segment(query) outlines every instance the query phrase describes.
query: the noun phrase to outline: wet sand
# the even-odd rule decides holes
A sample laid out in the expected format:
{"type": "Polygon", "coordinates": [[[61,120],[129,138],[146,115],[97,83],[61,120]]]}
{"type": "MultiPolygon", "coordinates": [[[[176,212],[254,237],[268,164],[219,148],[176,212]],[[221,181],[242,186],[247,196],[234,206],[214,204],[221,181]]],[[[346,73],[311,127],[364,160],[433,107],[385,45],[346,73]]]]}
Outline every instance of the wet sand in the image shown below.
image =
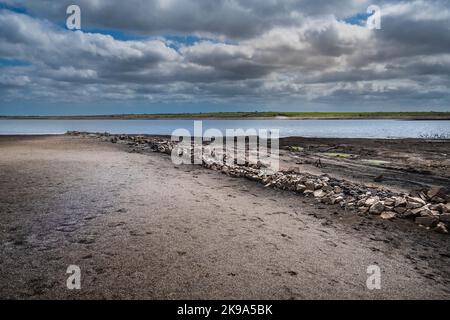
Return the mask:
{"type": "Polygon", "coordinates": [[[78,137],[50,136],[46,137],[0,137],[0,298],[50,299],[94,298],[107,299],[310,299],[314,298],[351,299],[450,298],[449,237],[419,229],[406,221],[390,222],[368,217],[356,216],[339,209],[323,206],[310,199],[289,192],[270,189],[250,181],[225,176],[217,172],[193,166],[174,166],[167,155],[130,153],[127,147],[78,137]],[[82,273],[82,287],[79,292],[66,289],[66,269],[71,264],[79,265],[82,273]],[[382,270],[380,290],[367,290],[367,266],[378,264],[382,270]]]}

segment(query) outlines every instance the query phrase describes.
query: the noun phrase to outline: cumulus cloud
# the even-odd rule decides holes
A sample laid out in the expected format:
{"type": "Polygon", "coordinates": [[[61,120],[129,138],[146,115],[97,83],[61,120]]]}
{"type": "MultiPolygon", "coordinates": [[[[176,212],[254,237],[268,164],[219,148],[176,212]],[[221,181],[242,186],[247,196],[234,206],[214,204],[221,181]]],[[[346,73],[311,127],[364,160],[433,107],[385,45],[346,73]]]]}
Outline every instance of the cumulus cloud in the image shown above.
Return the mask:
{"type": "Polygon", "coordinates": [[[348,105],[393,107],[398,108],[435,108],[448,111],[450,98],[450,4],[448,0],[414,1],[380,1],[382,12],[382,30],[369,30],[364,25],[350,21],[353,16],[365,14],[370,2],[363,0],[326,1],[287,0],[281,1],[232,0],[210,1],[193,0],[125,1],[29,1],[6,0],[6,9],[0,9],[0,62],[14,59],[28,62],[24,65],[0,64],[0,110],[14,102],[54,102],[74,100],[92,104],[108,101],[143,101],[149,104],[166,103],[210,103],[259,105],[264,104],[273,109],[296,106],[322,104],[338,110],[348,105]],[[67,4],[78,3],[82,10],[82,30],[73,32],[63,28],[67,4]],[[125,33],[125,38],[114,37],[116,30],[125,33]],[[193,37],[193,41],[182,41],[185,36],[193,37]],[[109,35],[95,30],[110,30],[109,35]]]}

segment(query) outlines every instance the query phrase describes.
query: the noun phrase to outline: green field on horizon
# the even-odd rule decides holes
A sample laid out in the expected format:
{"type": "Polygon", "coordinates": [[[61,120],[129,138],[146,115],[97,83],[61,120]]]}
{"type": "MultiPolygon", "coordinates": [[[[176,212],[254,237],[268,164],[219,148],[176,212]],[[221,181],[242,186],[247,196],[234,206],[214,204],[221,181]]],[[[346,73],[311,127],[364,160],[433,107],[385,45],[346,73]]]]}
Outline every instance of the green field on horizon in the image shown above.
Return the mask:
{"type": "Polygon", "coordinates": [[[62,116],[0,116],[0,119],[209,119],[219,118],[228,119],[264,118],[275,118],[279,117],[292,118],[317,119],[407,119],[450,119],[450,112],[209,112],[205,113],[178,113],[156,114],[125,114],[103,115],[84,115],[62,116]]]}

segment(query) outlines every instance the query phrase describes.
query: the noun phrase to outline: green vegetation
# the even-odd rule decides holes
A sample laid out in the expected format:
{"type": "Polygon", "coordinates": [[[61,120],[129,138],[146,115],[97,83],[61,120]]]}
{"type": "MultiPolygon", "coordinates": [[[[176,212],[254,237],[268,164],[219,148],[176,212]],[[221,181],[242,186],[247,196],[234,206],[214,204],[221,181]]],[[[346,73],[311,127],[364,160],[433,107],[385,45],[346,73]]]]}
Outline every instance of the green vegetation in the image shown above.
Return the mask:
{"type": "Polygon", "coordinates": [[[347,159],[355,157],[353,156],[355,155],[344,153],[334,153],[328,152],[330,153],[323,153],[324,156],[340,158],[347,159]]]}
{"type": "Polygon", "coordinates": [[[303,147],[295,146],[289,146],[287,149],[292,152],[300,152],[304,151],[304,148],[303,147]]]}
{"type": "Polygon", "coordinates": [[[428,119],[433,120],[450,120],[450,112],[220,112],[216,113],[190,113],[168,114],[132,114],[100,115],[58,116],[0,116],[0,119],[53,119],[76,120],[120,119],[271,119],[275,118],[298,119],[405,119],[424,120],[428,119]]]}

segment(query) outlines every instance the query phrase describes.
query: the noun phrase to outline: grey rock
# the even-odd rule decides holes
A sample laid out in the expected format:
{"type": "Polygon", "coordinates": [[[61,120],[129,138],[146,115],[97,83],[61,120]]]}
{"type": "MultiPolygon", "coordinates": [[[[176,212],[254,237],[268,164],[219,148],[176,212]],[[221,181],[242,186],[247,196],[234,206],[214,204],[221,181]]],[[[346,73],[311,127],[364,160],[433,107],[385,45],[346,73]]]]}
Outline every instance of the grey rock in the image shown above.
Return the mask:
{"type": "Polygon", "coordinates": [[[385,207],[384,205],[381,201],[377,201],[379,202],[376,202],[370,207],[369,212],[371,214],[377,215],[382,213],[383,212],[385,207]]]}
{"type": "Polygon", "coordinates": [[[377,195],[376,197],[372,197],[366,200],[365,203],[366,206],[370,207],[374,204],[380,201],[379,197],[377,195]]]}
{"type": "Polygon", "coordinates": [[[394,206],[397,207],[405,207],[407,203],[406,199],[402,197],[397,197],[395,198],[395,202],[394,206]]]}
{"type": "Polygon", "coordinates": [[[436,197],[441,198],[446,198],[449,193],[449,192],[446,188],[442,187],[432,187],[427,193],[428,197],[431,199],[436,197]]]}
{"type": "Polygon", "coordinates": [[[359,206],[358,211],[362,213],[367,213],[369,210],[369,208],[364,206],[360,207],[359,206]]]}
{"type": "Polygon", "coordinates": [[[423,203],[408,201],[406,207],[408,209],[415,209],[423,207],[424,203],[423,203]]]}
{"type": "Polygon", "coordinates": [[[337,195],[338,194],[343,192],[343,189],[341,187],[337,186],[334,187],[334,191],[337,195]]]}
{"type": "Polygon", "coordinates": [[[405,213],[407,211],[406,207],[398,207],[394,208],[394,211],[399,214],[401,215],[405,213]]]}
{"type": "Polygon", "coordinates": [[[422,225],[426,227],[432,227],[436,226],[439,222],[439,218],[434,216],[429,216],[427,217],[419,217],[415,219],[416,224],[422,225]]]}
{"type": "Polygon", "coordinates": [[[312,191],[316,190],[315,189],[315,182],[312,180],[307,180],[305,183],[306,189],[312,191]]]}
{"type": "Polygon", "coordinates": [[[391,211],[387,211],[382,213],[381,213],[380,217],[385,220],[391,220],[395,218],[396,217],[396,213],[391,211]]]}
{"type": "Polygon", "coordinates": [[[314,197],[318,198],[322,198],[327,194],[322,190],[321,189],[319,190],[314,191],[314,197]]]}
{"type": "Polygon", "coordinates": [[[439,222],[434,229],[434,231],[439,232],[437,233],[448,234],[448,229],[446,225],[444,223],[440,222],[439,222]]]}
{"type": "Polygon", "coordinates": [[[426,202],[420,198],[418,197],[407,197],[408,204],[409,203],[418,203],[424,205],[426,204],[426,202]]]}

